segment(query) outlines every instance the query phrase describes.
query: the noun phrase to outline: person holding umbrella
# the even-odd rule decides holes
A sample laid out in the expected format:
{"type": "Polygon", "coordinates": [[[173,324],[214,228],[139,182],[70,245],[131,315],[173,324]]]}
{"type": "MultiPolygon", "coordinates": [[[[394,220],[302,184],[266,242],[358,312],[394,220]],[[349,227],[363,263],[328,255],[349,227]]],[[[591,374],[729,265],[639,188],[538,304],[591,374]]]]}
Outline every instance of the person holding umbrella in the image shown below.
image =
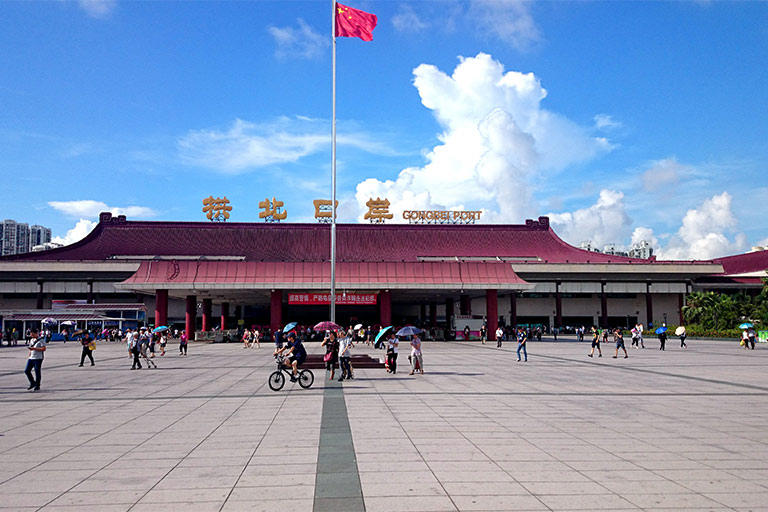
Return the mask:
{"type": "Polygon", "coordinates": [[[336,332],[332,331],[328,331],[321,345],[326,347],[326,353],[323,359],[326,365],[326,370],[330,372],[330,376],[329,380],[333,381],[335,374],[335,368],[339,361],[339,343],[337,337],[336,332]]]}
{"type": "Polygon", "coordinates": [[[94,359],[92,353],[95,348],[95,344],[90,336],[90,332],[86,331],[83,335],[81,339],[82,350],[80,363],[78,367],[83,367],[84,362],[86,357],[90,358],[91,366],[95,365],[94,359]]]}
{"type": "Polygon", "coordinates": [[[675,330],[675,334],[679,337],[682,349],[686,348],[687,344],[685,342],[686,337],[687,339],[687,335],[686,330],[684,326],[680,326],[675,330]]]}
{"type": "Polygon", "coordinates": [[[667,327],[663,324],[661,328],[660,326],[656,331],[657,334],[660,342],[660,349],[658,350],[665,351],[665,346],[667,338],[667,333],[666,335],[667,327]]]}

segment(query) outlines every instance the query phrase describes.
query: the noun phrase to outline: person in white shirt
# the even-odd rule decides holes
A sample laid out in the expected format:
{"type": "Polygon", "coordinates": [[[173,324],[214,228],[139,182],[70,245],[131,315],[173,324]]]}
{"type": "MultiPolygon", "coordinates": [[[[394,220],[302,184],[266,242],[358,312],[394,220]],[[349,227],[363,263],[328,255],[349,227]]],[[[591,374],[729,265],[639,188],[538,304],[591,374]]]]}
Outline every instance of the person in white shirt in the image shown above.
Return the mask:
{"type": "Polygon", "coordinates": [[[349,335],[346,335],[339,340],[339,358],[341,375],[338,381],[340,382],[345,379],[353,379],[350,362],[351,356],[352,340],[349,335]]]}
{"type": "Polygon", "coordinates": [[[28,345],[29,355],[26,366],[25,372],[30,384],[27,390],[39,391],[41,382],[41,371],[44,354],[46,350],[46,343],[44,338],[38,337],[38,331],[35,329],[30,329],[30,340],[28,345]],[[34,369],[35,376],[33,380],[32,373],[34,369]]]}
{"type": "Polygon", "coordinates": [[[503,329],[499,326],[496,331],[496,335],[497,347],[498,348],[502,347],[502,344],[504,333],[503,329]]]}
{"type": "Polygon", "coordinates": [[[395,335],[395,334],[390,332],[387,342],[387,364],[388,372],[394,374],[396,373],[398,353],[398,349],[399,341],[395,335]]]}

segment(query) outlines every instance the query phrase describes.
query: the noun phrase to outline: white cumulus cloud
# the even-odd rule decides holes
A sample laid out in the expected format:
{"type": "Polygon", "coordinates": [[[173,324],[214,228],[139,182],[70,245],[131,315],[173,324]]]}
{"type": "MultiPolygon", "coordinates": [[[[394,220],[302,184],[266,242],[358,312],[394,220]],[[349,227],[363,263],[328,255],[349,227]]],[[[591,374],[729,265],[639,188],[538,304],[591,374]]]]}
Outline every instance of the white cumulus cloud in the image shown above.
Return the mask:
{"type": "Polygon", "coordinates": [[[52,242],[64,245],[69,245],[82,239],[90,233],[95,228],[98,223],[87,219],[80,219],[72,229],[68,230],[64,236],[58,236],[52,237],[52,242]]]}
{"type": "Polygon", "coordinates": [[[91,17],[100,19],[109,17],[116,7],[117,5],[117,0],[77,0],[78,6],[91,17]]]}
{"type": "Polygon", "coordinates": [[[156,213],[152,208],[141,206],[132,206],[122,207],[110,206],[103,202],[92,200],[75,200],[73,201],[52,201],[47,204],[59,212],[74,218],[88,219],[97,218],[101,212],[110,212],[114,215],[125,215],[129,218],[148,218],[156,215],[156,213]]]}
{"type": "Polygon", "coordinates": [[[688,210],[682,220],[682,224],[676,234],[672,236],[667,245],[658,251],[659,259],[710,259],[740,252],[746,248],[746,237],[742,234],[735,234],[731,239],[727,235],[737,227],[737,221],[732,211],[732,198],[729,193],[724,192],[706,199],[696,208],[688,210]]]}
{"type": "Polygon", "coordinates": [[[591,241],[594,248],[602,250],[605,245],[612,243],[622,246],[624,242],[630,235],[632,222],[626,212],[626,206],[624,202],[624,193],[619,191],[603,189],[599,194],[597,201],[588,207],[570,212],[548,214],[552,226],[556,233],[566,241],[574,245],[578,245],[585,241],[591,241]]]}
{"type": "Polygon", "coordinates": [[[427,208],[442,209],[459,209],[471,205],[472,210],[485,209],[488,213],[482,218],[487,222],[519,222],[536,213],[531,194],[532,180],[545,172],[557,172],[571,164],[587,160],[608,149],[605,142],[591,137],[586,129],[540,106],[547,93],[534,74],[503,70],[504,66],[489,55],[481,53],[474,57],[462,58],[450,76],[431,65],[423,64],[414,69],[414,82],[424,106],[432,110],[443,131],[438,136],[440,144],[425,153],[427,163],[422,167],[406,168],[393,180],[368,179],[358,184],[356,195],[360,209],[360,221],[367,210],[365,204],[369,198],[388,198],[396,220],[403,210],[427,208]]]}
{"type": "Polygon", "coordinates": [[[303,19],[299,18],[297,21],[298,27],[278,27],[270,26],[268,29],[276,44],[275,55],[279,58],[297,57],[310,59],[321,57],[330,43],[329,38],[320,34],[307,24],[303,19]]]}

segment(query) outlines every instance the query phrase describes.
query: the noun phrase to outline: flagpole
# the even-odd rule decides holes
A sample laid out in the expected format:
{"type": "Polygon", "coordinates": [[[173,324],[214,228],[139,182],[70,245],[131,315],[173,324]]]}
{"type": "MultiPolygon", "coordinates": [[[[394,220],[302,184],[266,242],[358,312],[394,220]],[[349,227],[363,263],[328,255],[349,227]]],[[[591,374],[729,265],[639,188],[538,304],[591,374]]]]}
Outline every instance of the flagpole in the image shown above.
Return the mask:
{"type": "Polygon", "coordinates": [[[336,252],[336,1],[332,0],[332,191],[331,208],[332,212],[331,231],[331,245],[330,256],[331,260],[330,321],[335,323],[336,317],[336,291],[335,274],[336,252]]]}

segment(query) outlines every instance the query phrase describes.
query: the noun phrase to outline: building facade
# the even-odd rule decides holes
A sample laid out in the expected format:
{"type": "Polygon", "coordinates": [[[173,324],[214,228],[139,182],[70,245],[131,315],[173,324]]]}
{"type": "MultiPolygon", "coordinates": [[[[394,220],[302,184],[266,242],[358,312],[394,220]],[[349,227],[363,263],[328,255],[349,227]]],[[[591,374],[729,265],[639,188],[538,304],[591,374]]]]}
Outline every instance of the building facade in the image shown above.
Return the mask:
{"type": "MultiPolygon", "coordinates": [[[[563,242],[551,229],[546,216],[520,225],[433,225],[337,224],[336,290],[338,295],[337,320],[340,324],[392,325],[416,324],[440,328],[448,339],[452,330],[462,330],[456,319],[476,318],[486,321],[492,334],[498,325],[540,325],[546,329],[593,325],[626,327],[639,321],[647,325],[679,324],[686,293],[701,289],[738,289],[750,293],[759,290],[768,265],[768,252],[744,254],[710,261],[659,261],[585,251],[563,242]]],[[[328,319],[330,276],[330,227],[326,224],[178,222],[133,222],[104,212],[97,227],[82,241],[62,248],[0,258],[0,313],[6,323],[20,315],[52,311],[59,301],[80,301],[91,304],[141,304],[147,309],[147,322],[157,325],[175,323],[194,331],[245,325],[269,325],[273,330],[292,320],[308,325],[328,319]]]]}

